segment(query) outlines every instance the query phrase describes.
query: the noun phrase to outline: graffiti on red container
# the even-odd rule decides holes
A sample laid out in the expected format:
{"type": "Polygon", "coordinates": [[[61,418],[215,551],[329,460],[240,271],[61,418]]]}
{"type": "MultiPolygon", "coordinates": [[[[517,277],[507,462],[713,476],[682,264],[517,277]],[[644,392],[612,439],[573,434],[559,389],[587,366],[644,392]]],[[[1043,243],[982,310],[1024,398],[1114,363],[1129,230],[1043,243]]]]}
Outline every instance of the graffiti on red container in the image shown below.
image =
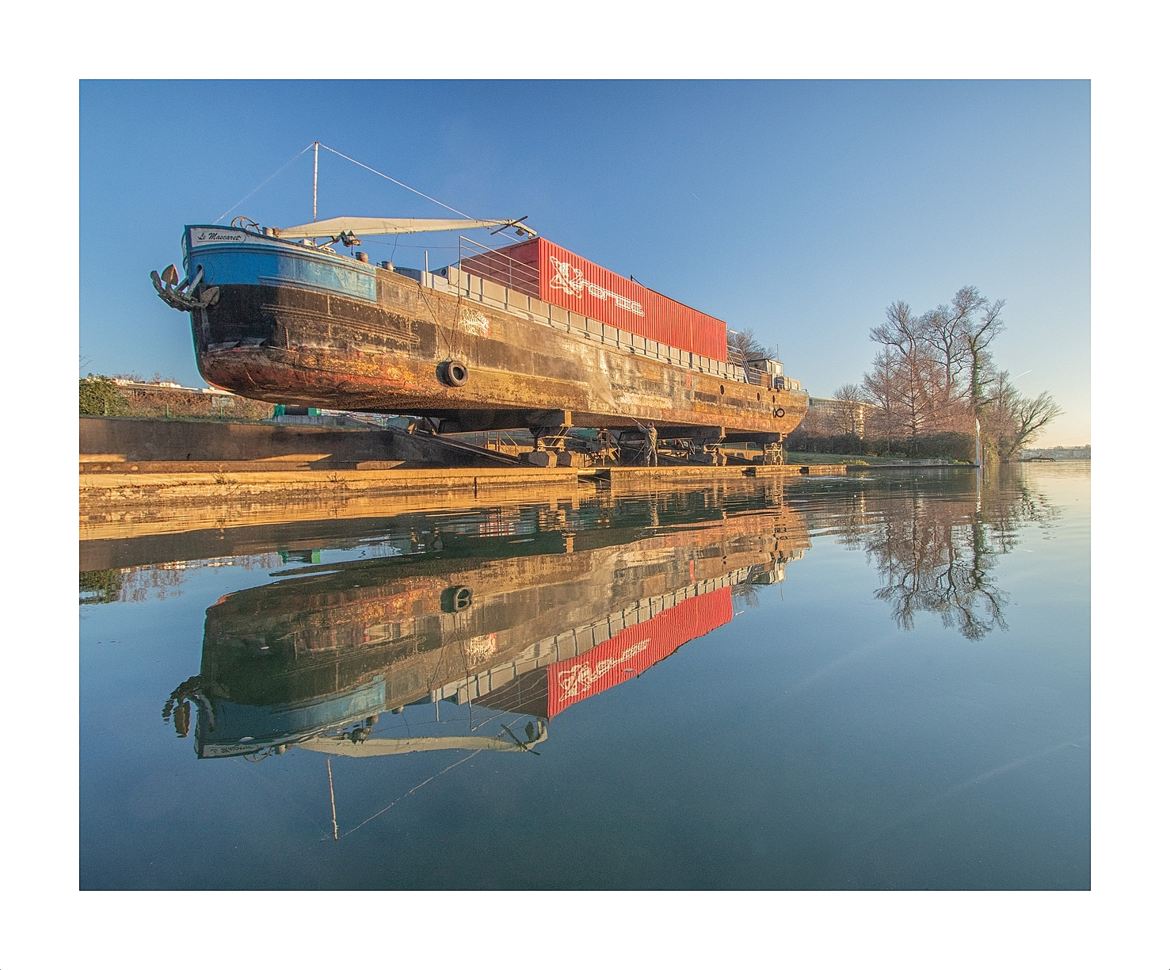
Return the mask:
{"type": "Polygon", "coordinates": [[[640,316],[645,316],[645,311],[641,303],[616,293],[586,279],[582,271],[574,267],[568,262],[559,260],[554,256],[549,256],[554,272],[549,282],[549,287],[579,298],[587,291],[590,296],[604,301],[609,299],[616,306],[640,316]]]}
{"type": "Polygon", "coordinates": [[[566,697],[575,697],[589,690],[593,684],[604,677],[609,671],[646,650],[652,640],[647,638],[626,648],[618,657],[600,659],[594,667],[587,662],[576,664],[557,673],[558,683],[566,697]]]}

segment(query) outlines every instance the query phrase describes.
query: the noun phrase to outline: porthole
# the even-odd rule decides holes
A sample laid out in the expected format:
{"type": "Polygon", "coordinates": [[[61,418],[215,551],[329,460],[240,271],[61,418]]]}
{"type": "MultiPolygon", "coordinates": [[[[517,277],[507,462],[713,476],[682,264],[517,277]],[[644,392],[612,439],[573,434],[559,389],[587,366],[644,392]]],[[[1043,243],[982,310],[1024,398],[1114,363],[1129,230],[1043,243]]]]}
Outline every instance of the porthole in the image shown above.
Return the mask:
{"type": "Polygon", "coordinates": [[[720,394],[723,395],[725,394],[725,389],[724,385],[720,384],[720,394]]]}

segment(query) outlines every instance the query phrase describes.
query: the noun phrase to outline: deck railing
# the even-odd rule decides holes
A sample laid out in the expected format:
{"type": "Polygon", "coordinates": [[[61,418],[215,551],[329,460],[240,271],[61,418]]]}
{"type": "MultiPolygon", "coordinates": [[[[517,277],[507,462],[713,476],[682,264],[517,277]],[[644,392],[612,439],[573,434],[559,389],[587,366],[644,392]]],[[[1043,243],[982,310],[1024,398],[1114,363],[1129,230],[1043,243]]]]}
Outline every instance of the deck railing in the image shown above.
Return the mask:
{"type": "Polygon", "coordinates": [[[540,297],[539,274],[535,266],[517,261],[506,253],[488,248],[466,237],[459,236],[459,268],[464,271],[533,297],[540,297]]]}

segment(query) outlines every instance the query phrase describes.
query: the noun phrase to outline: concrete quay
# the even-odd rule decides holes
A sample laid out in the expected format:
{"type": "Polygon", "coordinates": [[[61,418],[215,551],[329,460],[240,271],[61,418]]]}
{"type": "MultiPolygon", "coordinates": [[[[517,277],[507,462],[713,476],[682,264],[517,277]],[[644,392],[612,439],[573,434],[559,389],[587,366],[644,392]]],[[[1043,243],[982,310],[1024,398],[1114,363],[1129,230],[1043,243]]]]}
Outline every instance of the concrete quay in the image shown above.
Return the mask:
{"type": "Polygon", "coordinates": [[[243,523],[256,524],[283,522],[317,516],[347,518],[407,511],[465,508],[516,500],[571,501],[603,489],[631,493],[798,475],[845,475],[845,465],[594,467],[539,467],[523,464],[476,467],[446,467],[387,457],[377,452],[378,435],[372,432],[308,434],[251,426],[82,419],[79,473],[80,538],[113,538],[134,534],[178,532],[243,523]]]}

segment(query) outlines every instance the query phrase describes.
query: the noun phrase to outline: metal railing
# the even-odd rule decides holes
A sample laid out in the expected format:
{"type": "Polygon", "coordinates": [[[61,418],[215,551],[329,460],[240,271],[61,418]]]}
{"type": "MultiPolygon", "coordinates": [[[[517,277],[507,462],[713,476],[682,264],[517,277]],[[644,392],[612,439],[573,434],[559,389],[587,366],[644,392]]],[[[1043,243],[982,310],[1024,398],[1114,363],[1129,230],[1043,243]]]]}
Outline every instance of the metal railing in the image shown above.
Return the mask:
{"type": "Polygon", "coordinates": [[[502,251],[490,249],[464,236],[460,236],[458,269],[534,297],[540,296],[539,273],[536,267],[516,260],[502,251]]]}

